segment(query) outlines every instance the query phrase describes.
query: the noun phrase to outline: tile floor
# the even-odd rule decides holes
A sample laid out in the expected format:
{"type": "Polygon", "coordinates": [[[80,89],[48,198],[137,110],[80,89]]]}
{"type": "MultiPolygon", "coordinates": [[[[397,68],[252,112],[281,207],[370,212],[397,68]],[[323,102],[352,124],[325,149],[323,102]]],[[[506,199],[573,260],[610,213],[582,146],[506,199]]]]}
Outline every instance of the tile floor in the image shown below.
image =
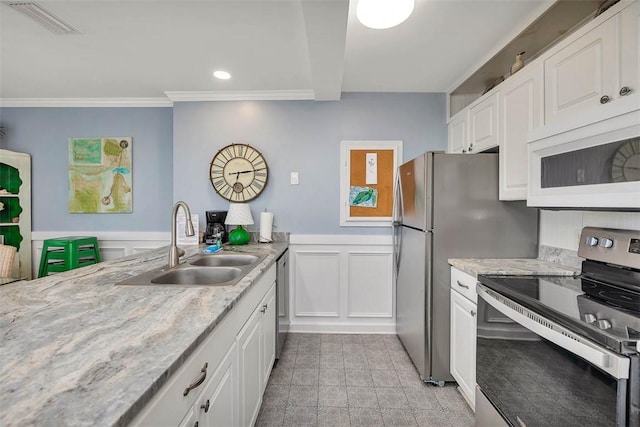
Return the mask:
{"type": "Polygon", "coordinates": [[[289,334],[279,361],[271,373],[256,426],[441,426],[470,427],[474,425],[473,414],[453,383],[440,387],[422,383],[412,363],[396,335],[293,334],[289,334]]]}

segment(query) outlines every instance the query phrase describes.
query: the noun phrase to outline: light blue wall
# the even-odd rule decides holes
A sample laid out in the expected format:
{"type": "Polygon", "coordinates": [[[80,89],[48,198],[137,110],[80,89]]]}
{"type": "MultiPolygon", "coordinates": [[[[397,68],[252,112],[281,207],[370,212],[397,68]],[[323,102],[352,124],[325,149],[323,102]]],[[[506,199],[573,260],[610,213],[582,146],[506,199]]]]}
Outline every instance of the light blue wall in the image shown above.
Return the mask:
{"type": "Polygon", "coordinates": [[[172,108],[1,108],[0,121],[5,127],[7,134],[2,141],[2,148],[29,153],[32,157],[32,230],[39,231],[166,231],[170,228],[169,216],[172,203],[173,186],[172,181],[172,108]],[[133,138],[132,150],[133,162],[133,214],[68,214],[68,137],[105,137],[109,136],[129,136],[133,138]]]}
{"type": "Polygon", "coordinates": [[[168,231],[170,211],[173,201],[185,200],[200,217],[200,228],[204,230],[204,211],[216,209],[227,209],[228,203],[215,193],[209,181],[209,162],[218,149],[233,142],[246,142],[263,152],[270,167],[269,183],[264,193],[251,204],[257,226],[259,212],[266,208],[275,214],[276,230],[308,234],[388,234],[388,229],[339,227],[340,140],[402,140],[404,145],[403,159],[408,160],[427,150],[446,150],[445,94],[344,93],[340,102],[295,101],[210,102],[178,103],[172,108],[0,108],[0,121],[8,131],[0,147],[32,154],[32,226],[35,231],[168,231]],[[133,137],[133,214],[68,214],[68,137],[129,136],[133,137]],[[289,185],[290,171],[300,172],[300,186],[289,185]]]}
{"type": "Polygon", "coordinates": [[[259,212],[265,209],[274,212],[276,231],[307,234],[389,234],[389,229],[339,226],[340,140],[403,140],[403,159],[408,160],[427,150],[446,150],[447,139],[445,94],[355,93],[343,93],[341,101],[329,102],[301,101],[256,101],[175,103],[174,108],[174,200],[184,200],[190,205],[192,212],[200,214],[200,227],[204,226],[204,210],[226,210],[229,203],[216,194],[209,180],[210,160],[219,149],[233,142],[249,143],[264,154],[270,169],[269,181],[265,191],[251,205],[256,223],[251,229],[258,229],[259,212]],[[299,171],[300,185],[295,186],[288,184],[290,171],[299,171]]]}

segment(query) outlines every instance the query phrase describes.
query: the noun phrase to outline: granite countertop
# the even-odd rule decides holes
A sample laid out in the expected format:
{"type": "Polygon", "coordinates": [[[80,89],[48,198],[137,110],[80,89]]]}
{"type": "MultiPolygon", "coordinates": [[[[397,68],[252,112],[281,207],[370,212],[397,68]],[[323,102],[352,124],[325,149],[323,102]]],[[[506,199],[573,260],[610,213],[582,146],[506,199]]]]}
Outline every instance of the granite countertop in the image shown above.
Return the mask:
{"type": "Polygon", "coordinates": [[[572,276],[580,274],[580,269],[578,269],[560,264],[536,259],[449,259],[448,264],[475,277],[481,274],[512,275],[540,275],[563,276],[572,276]]]}
{"type": "MultiPolygon", "coordinates": [[[[2,333],[0,352],[0,426],[44,425],[103,426],[124,425],[131,421],[155,393],[182,364],[262,274],[288,248],[288,243],[254,244],[243,246],[225,247],[225,251],[247,252],[268,255],[236,285],[226,287],[116,286],[117,282],[167,264],[169,246],[31,281],[14,282],[0,287],[0,326],[2,333]]],[[[198,253],[202,246],[183,246],[187,257],[198,253]]]]}

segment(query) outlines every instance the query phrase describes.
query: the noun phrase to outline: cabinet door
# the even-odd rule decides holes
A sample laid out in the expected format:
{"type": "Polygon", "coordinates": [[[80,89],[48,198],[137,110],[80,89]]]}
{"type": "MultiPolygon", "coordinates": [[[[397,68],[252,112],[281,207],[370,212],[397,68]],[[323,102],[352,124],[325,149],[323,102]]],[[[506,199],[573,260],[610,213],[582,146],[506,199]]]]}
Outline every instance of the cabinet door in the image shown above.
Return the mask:
{"type": "Polygon", "coordinates": [[[620,44],[619,48],[620,56],[620,81],[616,96],[620,97],[619,101],[629,103],[630,108],[640,109],[640,51],[640,2],[636,2],[622,11],[619,16],[620,22],[620,44]]]}
{"type": "Polygon", "coordinates": [[[617,55],[617,19],[611,18],[594,29],[557,52],[544,61],[545,125],[561,120],[574,121],[583,111],[600,107],[601,97],[606,96],[613,98],[617,92],[619,63],[617,55]]]}
{"type": "Polygon", "coordinates": [[[475,411],[476,341],[476,317],[477,305],[473,303],[454,290],[451,290],[451,296],[450,357],[451,373],[459,385],[462,392],[471,406],[475,411]]]}
{"type": "Polygon", "coordinates": [[[197,401],[194,410],[199,413],[199,427],[230,426],[235,426],[239,425],[238,416],[239,418],[238,369],[236,344],[234,343],[227,353],[210,380],[209,384],[197,401]]]}
{"type": "Polygon", "coordinates": [[[263,357],[262,358],[262,391],[266,386],[275,360],[276,340],[276,293],[274,284],[269,291],[261,304],[260,310],[262,315],[262,325],[261,325],[263,357]]]}
{"type": "Polygon", "coordinates": [[[500,200],[526,200],[527,196],[528,170],[527,141],[528,133],[541,125],[542,113],[542,66],[540,62],[531,64],[504,82],[500,91],[499,106],[499,139],[500,143],[499,162],[499,196],[500,200]]]}
{"type": "Polygon", "coordinates": [[[468,151],[472,153],[480,152],[498,146],[498,99],[499,91],[495,93],[470,108],[469,113],[469,144],[468,151]]]}
{"type": "Polygon", "coordinates": [[[462,153],[467,151],[468,141],[468,132],[467,128],[468,124],[468,109],[465,109],[454,116],[448,124],[448,152],[453,153],[462,153]]]}
{"type": "Polygon", "coordinates": [[[261,402],[262,390],[262,346],[261,327],[263,314],[260,311],[260,305],[252,314],[238,335],[237,341],[239,357],[238,356],[240,377],[240,425],[245,426],[249,426],[253,425],[257,417],[261,402]]]}
{"type": "Polygon", "coordinates": [[[178,427],[199,427],[200,423],[198,419],[198,413],[193,409],[195,408],[191,408],[188,412],[184,418],[178,425],[178,427]]]}

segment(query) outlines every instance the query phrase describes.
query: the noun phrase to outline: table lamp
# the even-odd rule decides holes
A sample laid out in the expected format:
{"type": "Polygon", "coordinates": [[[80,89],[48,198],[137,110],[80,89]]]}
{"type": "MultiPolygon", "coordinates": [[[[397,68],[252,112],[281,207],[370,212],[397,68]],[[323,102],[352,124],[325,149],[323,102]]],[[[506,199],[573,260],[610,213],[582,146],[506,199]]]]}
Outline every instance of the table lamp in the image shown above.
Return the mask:
{"type": "Polygon", "coordinates": [[[225,220],[225,224],[230,225],[237,225],[238,227],[231,231],[229,235],[229,242],[233,245],[242,245],[247,244],[250,240],[250,236],[247,230],[245,230],[242,226],[255,224],[254,223],[249,204],[245,203],[230,203],[228,212],[225,220]]]}

